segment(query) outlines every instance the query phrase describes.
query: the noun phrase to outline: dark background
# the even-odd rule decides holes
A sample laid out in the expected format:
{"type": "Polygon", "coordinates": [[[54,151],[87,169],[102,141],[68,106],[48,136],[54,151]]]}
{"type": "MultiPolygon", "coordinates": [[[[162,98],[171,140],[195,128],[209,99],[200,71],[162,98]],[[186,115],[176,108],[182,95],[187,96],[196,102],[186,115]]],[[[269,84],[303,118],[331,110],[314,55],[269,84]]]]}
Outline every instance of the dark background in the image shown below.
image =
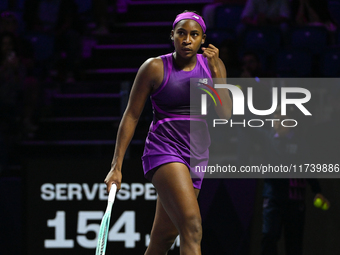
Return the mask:
{"type": "MultiPolygon", "coordinates": [[[[105,211],[107,201],[96,198],[92,201],[42,201],[40,187],[45,183],[85,183],[90,186],[103,182],[112,158],[118,124],[126,105],[128,94],[139,66],[148,58],[168,53],[173,50],[169,36],[172,23],[176,15],[186,9],[200,11],[214,1],[133,1],[88,1],[69,1],[67,7],[59,9],[58,18],[47,25],[37,19],[39,13],[36,7],[39,1],[23,0],[0,0],[0,11],[8,11],[15,14],[17,21],[16,34],[24,46],[17,54],[25,67],[25,81],[20,86],[14,112],[5,110],[1,112],[0,147],[0,255],[36,254],[95,254],[95,248],[85,249],[77,245],[79,211],[105,211]],[[55,218],[57,211],[64,211],[66,216],[65,234],[67,239],[74,240],[74,249],[44,249],[44,240],[55,238],[54,227],[47,227],[47,221],[55,218]]],[[[208,42],[220,46],[224,40],[232,39],[238,47],[233,56],[241,62],[242,54],[248,50],[255,51],[260,57],[264,73],[278,77],[329,77],[338,78],[340,73],[339,33],[335,31],[333,41],[329,41],[327,31],[306,27],[302,34],[321,35],[324,40],[301,38],[294,42],[291,36],[287,43],[282,38],[277,42],[264,31],[253,30],[257,36],[260,32],[264,37],[237,38],[236,27],[240,23],[239,16],[245,1],[222,1],[213,29],[208,30],[208,42]]],[[[261,239],[262,179],[206,179],[203,184],[199,199],[203,223],[202,252],[208,254],[259,255],[261,239]]],[[[304,243],[304,255],[335,255],[340,253],[340,223],[339,219],[340,179],[320,179],[322,192],[330,201],[331,207],[327,212],[313,207],[313,194],[307,189],[306,203],[307,207],[304,243]]],[[[316,101],[310,126],[306,126],[311,142],[313,159],[321,163],[339,163],[339,82],[330,85],[326,83],[324,89],[312,90],[312,98],[316,101]]],[[[151,229],[156,201],[145,201],[142,195],[135,200],[116,200],[111,219],[111,227],[125,211],[135,212],[135,230],[142,235],[135,249],[125,249],[123,242],[108,242],[107,254],[143,254],[145,247],[145,236],[151,229]]],[[[147,102],[125,160],[123,182],[145,184],[140,159],[146,134],[152,117],[150,102],[147,102]]],[[[225,156],[227,163],[237,164],[239,140],[236,131],[229,128],[225,140],[228,150],[225,156]]],[[[261,159],[261,146],[254,144],[249,157],[256,161],[261,159]]],[[[300,31],[301,27],[291,24],[291,31],[300,31]]],[[[85,237],[93,240],[96,235],[92,232],[85,237]]],[[[281,240],[279,254],[283,255],[283,240],[281,240]]],[[[99,224],[99,220],[91,220],[87,224],[99,224]]],[[[168,254],[178,254],[178,248],[168,254]]],[[[335,7],[338,1],[330,1],[335,7]]]]}

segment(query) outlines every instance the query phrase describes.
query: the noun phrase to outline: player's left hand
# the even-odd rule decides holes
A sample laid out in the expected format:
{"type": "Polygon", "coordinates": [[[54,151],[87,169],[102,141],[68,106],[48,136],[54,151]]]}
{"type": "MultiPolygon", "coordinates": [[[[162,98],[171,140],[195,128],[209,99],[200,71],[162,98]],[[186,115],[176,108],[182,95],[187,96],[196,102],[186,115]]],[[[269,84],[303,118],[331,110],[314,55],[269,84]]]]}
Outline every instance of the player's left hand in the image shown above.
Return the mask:
{"type": "Polygon", "coordinates": [[[202,47],[203,55],[203,56],[207,58],[208,62],[209,70],[210,68],[211,73],[217,73],[220,71],[219,68],[219,49],[214,46],[215,45],[209,44],[208,47],[202,47]]]}

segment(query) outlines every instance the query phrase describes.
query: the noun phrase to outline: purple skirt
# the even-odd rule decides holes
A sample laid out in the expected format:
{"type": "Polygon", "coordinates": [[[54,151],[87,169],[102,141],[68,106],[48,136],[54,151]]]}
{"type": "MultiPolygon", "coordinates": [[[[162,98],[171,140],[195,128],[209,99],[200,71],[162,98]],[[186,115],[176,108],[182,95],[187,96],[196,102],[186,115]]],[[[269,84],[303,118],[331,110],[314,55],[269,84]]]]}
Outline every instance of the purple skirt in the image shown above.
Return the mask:
{"type": "Polygon", "coordinates": [[[170,121],[157,127],[157,129],[153,131],[153,125],[151,125],[150,130],[146,139],[144,151],[142,158],[142,162],[145,176],[150,182],[154,174],[158,167],[166,163],[177,162],[185,164],[190,172],[194,187],[200,190],[203,181],[204,173],[200,172],[195,173],[195,168],[198,166],[207,166],[209,158],[209,153],[210,137],[207,130],[206,123],[201,121],[194,122],[199,127],[191,127],[191,130],[196,130],[191,132],[190,131],[190,121],[170,121]],[[178,130],[182,130],[179,133],[178,130]]]}

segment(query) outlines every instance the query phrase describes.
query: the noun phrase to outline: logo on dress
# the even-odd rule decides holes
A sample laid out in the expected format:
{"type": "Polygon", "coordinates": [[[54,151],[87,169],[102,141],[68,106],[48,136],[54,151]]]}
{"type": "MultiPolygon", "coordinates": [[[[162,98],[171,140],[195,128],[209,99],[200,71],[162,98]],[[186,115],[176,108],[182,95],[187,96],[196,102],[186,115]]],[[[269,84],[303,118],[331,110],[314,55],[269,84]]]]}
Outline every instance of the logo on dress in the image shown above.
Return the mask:
{"type": "Polygon", "coordinates": [[[208,84],[208,79],[206,78],[204,79],[199,79],[198,84],[201,85],[208,84]]]}

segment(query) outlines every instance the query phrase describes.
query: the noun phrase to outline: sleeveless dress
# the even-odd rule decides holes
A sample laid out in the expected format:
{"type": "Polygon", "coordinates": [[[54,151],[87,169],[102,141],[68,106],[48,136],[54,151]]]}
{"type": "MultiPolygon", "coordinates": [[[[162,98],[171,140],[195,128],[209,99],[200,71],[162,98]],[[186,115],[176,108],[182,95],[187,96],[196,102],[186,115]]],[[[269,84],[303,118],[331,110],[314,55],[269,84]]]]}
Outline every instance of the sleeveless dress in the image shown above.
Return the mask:
{"type": "Polygon", "coordinates": [[[201,104],[199,100],[195,103],[190,97],[192,92],[196,93],[200,96],[203,92],[196,87],[203,85],[198,82],[190,85],[190,78],[200,78],[211,83],[211,74],[206,59],[201,54],[197,54],[197,62],[195,68],[190,71],[184,71],[179,69],[174,65],[172,53],[161,56],[164,67],[164,77],[160,86],[150,97],[153,109],[153,120],[150,126],[145,145],[142,161],[145,176],[150,182],[153,175],[159,166],[166,163],[175,162],[180,162],[186,165],[190,171],[194,187],[200,189],[204,177],[204,173],[195,173],[195,167],[200,166],[207,166],[209,157],[210,136],[208,131],[208,127],[204,116],[200,115],[201,104]]]}

